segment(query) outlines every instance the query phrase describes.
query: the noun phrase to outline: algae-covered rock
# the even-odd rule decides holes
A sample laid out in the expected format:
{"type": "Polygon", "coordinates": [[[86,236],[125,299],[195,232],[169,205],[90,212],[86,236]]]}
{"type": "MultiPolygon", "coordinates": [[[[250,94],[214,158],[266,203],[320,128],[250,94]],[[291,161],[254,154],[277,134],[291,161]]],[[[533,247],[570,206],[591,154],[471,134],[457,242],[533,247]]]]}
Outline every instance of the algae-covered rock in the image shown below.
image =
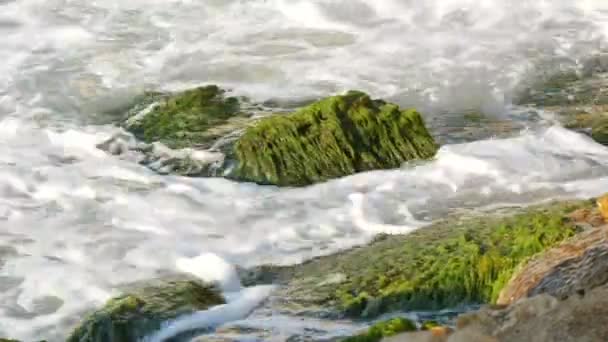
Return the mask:
{"type": "Polygon", "coordinates": [[[136,161],[162,173],[171,173],[188,176],[224,176],[235,180],[283,186],[303,186],[364,171],[399,167],[406,161],[432,158],[439,148],[427,130],[420,114],[413,109],[403,110],[396,105],[373,99],[361,92],[351,91],[343,95],[328,97],[292,113],[277,113],[275,108],[259,114],[260,107],[242,98],[227,97],[224,90],[212,85],[173,94],[151,93],[143,98],[136,114],[131,110],[124,127],[140,141],[133,142],[120,134],[97,146],[115,155],[127,155],[132,152],[140,156],[136,161]],[[202,150],[207,153],[200,159],[202,150]]]}
{"type": "Polygon", "coordinates": [[[161,142],[167,146],[174,148],[205,146],[221,136],[221,132],[212,130],[225,124],[241,114],[239,99],[225,96],[225,91],[214,85],[210,85],[189,90],[172,95],[163,97],[146,112],[127,121],[127,129],[144,142],[161,142]]]}
{"type": "Polygon", "coordinates": [[[298,186],[307,185],[368,170],[395,168],[410,160],[432,158],[437,150],[437,145],[428,132],[420,114],[414,110],[402,110],[396,105],[387,103],[381,100],[373,100],[366,94],[356,91],[351,91],[346,94],[327,98],[287,115],[277,115],[262,119],[255,125],[246,129],[245,133],[237,141],[234,148],[234,157],[238,166],[229,174],[230,178],[264,184],[271,184],[287,186],[298,186]]]}
{"type": "Polygon", "coordinates": [[[107,302],[104,307],[94,312],[83,321],[73,332],[68,339],[68,342],[99,342],[136,341],[155,331],[160,328],[162,323],[177,317],[224,303],[224,299],[214,287],[196,280],[184,277],[185,278],[171,278],[152,281],[136,286],[131,290],[122,295],[107,302]]]}
{"type": "Polygon", "coordinates": [[[564,298],[579,293],[585,293],[594,288],[608,283],[608,245],[605,240],[608,235],[608,225],[591,228],[586,231],[543,253],[532,259],[514,275],[507,285],[501,292],[497,303],[504,305],[513,303],[523,298],[546,293],[559,298],[564,298]]]}
{"type": "MultiPolygon", "coordinates": [[[[517,269],[532,256],[556,245],[580,231],[579,227],[566,216],[577,209],[594,207],[593,201],[576,201],[547,204],[519,210],[514,213],[486,214],[470,218],[452,218],[441,221],[404,236],[393,236],[375,241],[369,245],[333,255],[318,258],[293,267],[275,268],[264,268],[275,275],[260,275],[260,278],[271,279],[286,284],[279,292],[293,311],[304,312],[314,311],[318,308],[333,308],[338,316],[370,317],[390,311],[443,309],[465,304],[487,303],[495,301],[501,290],[517,269]]],[[[248,283],[256,283],[249,277],[248,283]]]]}
{"type": "MultiPolygon", "coordinates": [[[[599,68],[589,67],[595,71],[589,72],[572,70],[558,72],[547,77],[541,78],[523,92],[516,101],[517,104],[529,106],[554,113],[557,120],[566,127],[587,134],[601,144],[608,144],[608,71],[603,66],[599,68]]],[[[605,64],[606,60],[602,59],[601,65],[605,64]]]]}
{"type": "Polygon", "coordinates": [[[608,113],[604,113],[606,114],[600,116],[593,124],[591,127],[591,137],[599,143],[604,145],[608,145],[608,113]]]}
{"type": "Polygon", "coordinates": [[[424,321],[421,325],[421,330],[430,330],[434,328],[440,327],[442,325],[438,322],[433,320],[428,320],[430,321],[424,321]]]}
{"type": "Polygon", "coordinates": [[[344,339],[343,342],[380,342],[384,337],[388,337],[396,335],[400,333],[415,331],[417,330],[416,324],[410,320],[405,318],[395,318],[390,320],[378,323],[369,328],[368,331],[359,335],[344,339]]]}

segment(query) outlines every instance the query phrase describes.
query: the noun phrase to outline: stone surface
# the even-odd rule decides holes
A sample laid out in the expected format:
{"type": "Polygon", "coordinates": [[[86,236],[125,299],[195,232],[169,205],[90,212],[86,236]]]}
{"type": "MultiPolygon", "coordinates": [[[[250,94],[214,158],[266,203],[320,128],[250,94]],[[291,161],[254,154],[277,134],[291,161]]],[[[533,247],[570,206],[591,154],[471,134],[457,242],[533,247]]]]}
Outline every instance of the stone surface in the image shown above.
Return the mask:
{"type": "Polygon", "coordinates": [[[379,100],[373,100],[368,95],[358,91],[351,91],[343,95],[331,96],[292,113],[284,115],[275,115],[261,119],[253,126],[247,128],[242,136],[236,141],[234,149],[235,168],[227,174],[231,178],[244,181],[285,186],[303,186],[368,170],[397,168],[407,161],[432,158],[439,147],[430,135],[420,114],[414,110],[404,110],[395,105],[379,100]]]}
{"type": "MultiPolygon", "coordinates": [[[[462,332],[475,334],[480,338],[485,338],[489,341],[504,342],[519,342],[523,341],[546,342],[595,342],[608,341],[608,326],[605,321],[608,316],[608,287],[601,286],[583,294],[572,296],[563,301],[545,294],[522,300],[504,309],[484,309],[474,313],[463,315],[459,320],[459,331],[452,336],[456,337],[462,332]]],[[[486,341],[482,339],[477,340],[471,338],[471,341],[486,341]]],[[[449,341],[454,342],[451,336],[449,341]]]]}
{"type": "Polygon", "coordinates": [[[511,279],[506,287],[502,290],[497,302],[499,304],[510,304],[522,298],[543,293],[547,293],[560,298],[564,298],[579,292],[584,292],[608,282],[608,242],[606,238],[608,234],[608,226],[602,226],[581,233],[560,245],[534,258],[529,262],[511,279]]]}
{"type": "Polygon", "coordinates": [[[67,342],[101,342],[136,341],[155,331],[161,327],[162,323],[176,318],[182,315],[191,313],[224,303],[224,299],[215,287],[186,276],[180,276],[149,281],[134,285],[122,295],[107,302],[104,307],[94,312],[82,321],[69,337],[67,342]]]}
{"type": "Polygon", "coordinates": [[[230,96],[217,86],[211,85],[172,94],[151,93],[141,97],[136,105],[128,111],[123,127],[134,136],[119,133],[97,147],[112,154],[132,159],[158,172],[192,176],[222,176],[235,180],[283,186],[304,186],[368,170],[398,168],[405,162],[432,158],[439,147],[426,128],[421,115],[413,109],[405,110],[384,101],[371,99],[367,94],[357,91],[325,98],[294,111],[289,110],[279,113],[278,109],[250,103],[247,99],[230,96]]]}
{"type": "Polygon", "coordinates": [[[343,342],[378,342],[382,340],[386,337],[394,336],[404,332],[411,332],[417,330],[416,324],[411,320],[404,318],[396,318],[377,323],[372,326],[364,333],[344,339],[343,342]]]}
{"type": "Polygon", "coordinates": [[[451,218],[441,221],[405,236],[395,235],[377,239],[370,244],[332,255],[317,258],[293,267],[279,267],[265,266],[249,272],[242,272],[244,283],[252,284],[269,282],[285,284],[276,294],[278,308],[296,314],[312,314],[332,317],[345,315],[355,317],[373,317],[386,312],[405,310],[429,310],[449,308],[465,303],[489,303],[496,299],[501,290],[521,263],[534,255],[558,244],[583,229],[566,216],[574,211],[593,207],[594,201],[578,201],[547,204],[509,213],[485,214],[468,218],[451,218]]]}
{"type": "MultiPolygon", "coordinates": [[[[587,66],[580,70],[573,70],[557,72],[546,77],[542,77],[534,84],[525,89],[515,102],[520,105],[524,105],[554,113],[557,120],[566,127],[588,135],[601,144],[608,144],[608,69],[599,66],[606,62],[597,62],[597,58],[586,61],[587,66]]],[[[598,58],[603,61],[605,56],[598,58]]]]}

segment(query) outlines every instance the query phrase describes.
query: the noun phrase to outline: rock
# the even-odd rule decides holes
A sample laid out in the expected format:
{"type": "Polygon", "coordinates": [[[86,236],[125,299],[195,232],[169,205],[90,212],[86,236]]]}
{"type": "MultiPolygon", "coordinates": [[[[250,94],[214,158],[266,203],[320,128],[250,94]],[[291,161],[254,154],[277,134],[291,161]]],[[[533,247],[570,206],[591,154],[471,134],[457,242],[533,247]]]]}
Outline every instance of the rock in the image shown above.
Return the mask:
{"type": "Polygon", "coordinates": [[[415,323],[408,319],[404,318],[395,318],[390,320],[378,323],[369,328],[368,331],[359,335],[344,339],[343,342],[379,342],[385,337],[393,336],[403,332],[409,332],[417,330],[415,323]]]}
{"type": "Polygon", "coordinates": [[[596,200],[597,205],[600,213],[606,222],[608,222],[608,194],[600,197],[596,200]]]}
{"type": "MultiPolygon", "coordinates": [[[[557,299],[546,294],[524,299],[504,309],[497,309],[487,308],[474,313],[464,315],[458,320],[459,330],[448,340],[451,342],[462,333],[474,334],[489,341],[512,342],[528,341],[541,342],[555,342],[608,341],[608,325],[605,324],[608,313],[608,287],[600,286],[582,295],[574,295],[563,301],[557,299]]],[[[474,339],[461,339],[460,341],[487,341],[474,339]]]]}
{"type": "Polygon", "coordinates": [[[448,338],[450,334],[446,331],[437,332],[431,331],[417,331],[419,332],[404,333],[390,337],[382,339],[382,342],[447,342],[448,338]]]}
{"type": "Polygon", "coordinates": [[[568,215],[567,218],[575,224],[587,229],[588,228],[598,227],[605,224],[605,221],[600,212],[595,208],[592,209],[588,208],[577,210],[568,215]]]}
{"type": "Polygon", "coordinates": [[[211,129],[222,125],[232,118],[241,115],[239,98],[225,96],[225,91],[213,85],[188,90],[171,96],[165,96],[148,111],[129,118],[126,123],[126,129],[146,143],[160,142],[169,147],[176,148],[207,146],[222,135],[215,134],[211,129]]]}
{"type": "Polygon", "coordinates": [[[441,325],[436,321],[432,320],[430,321],[424,321],[421,326],[421,330],[431,330],[434,328],[441,327],[441,325]]]}
{"type": "Polygon", "coordinates": [[[546,295],[540,295],[527,300],[523,300],[515,303],[509,307],[504,306],[490,307],[471,313],[464,314],[458,317],[456,325],[459,330],[463,330],[474,326],[476,331],[484,335],[494,335],[501,332],[506,329],[510,329],[518,324],[522,321],[541,315],[543,315],[555,308],[558,304],[558,300],[552,296],[546,295]]]}
{"type": "Polygon", "coordinates": [[[140,155],[136,160],[158,172],[192,176],[223,176],[235,180],[283,186],[303,186],[368,170],[395,168],[410,160],[428,159],[434,156],[438,146],[428,132],[420,114],[414,110],[402,110],[396,105],[373,99],[361,92],[351,91],[344,95],[328,97],[291,113],[276,113],[276,109],[266,108],[249,103],[247,99],[226,96],[224,90],[212,85],[173,94],[154,94],[143,98],[146,105],[138,105],[139,112],[134,114],[135,110],[128,111],[129,115],[123,127],[137,138],[137,141],[120,133],[97,147],[115,155],[127,156],[133,152],[140,155]],[[150,99],[157,101],[150,105],[150,99]]]}
{"type": "Polygon", "coordinates": [[[603,226],[578,234],[573,238],[556,247],[545,252],[529,261],[509,282],[507,286],[501,291],[497,303],[504,305],[511,304],[522,298],[544,293],[563,298],[573,295],[582,291],[583,293],[608,282],[608,244],[606,238],[608,231],[608,226],[603,226]]]}
{"type": "Polygon", "coordinates": [[[175,277],[150,281],[136,285],[124,294],[107,302],[104,307],[92,313],[75,329],[68,339],[68,342],[102,342],[125,341],[136,341],[159,329],[162,323],[180,316],[202,310],[224,303],[224,299],[216,288],[189,277],[175,277]]]}
{"type": "Polygon", "coordinates": [[[608,72],[605,67],[606,56],[602,55],[587,61],[582,71],[573,70],[567,71],[561,71],[544,78],[527,88],[515,103],[530,106],[557,114],[556,118],[566,127],[587,134],[599,143],[608,145],[608,72]]]}
{"type": "Polygon", "coordinates": [[[216,175],[219,171],[225,156],[220,152],[198,150],[187,148],[174,150],[168,147],[159,142],[149,143],[145,143],[138,141],[131,135],[124,132],[116,134],[96,147],[111,154],[146,166],[159,174],[175,174],[183,176],[207,176],[216,175]]]}
{"type": "Polygon", "coordinates": [[[397,168],[407,161],[434,157],[438,147],[428,132],[420,114],[414,110],[402,110],[396,105],[387,103],[381,100],[373,100],[366,94],[356,91],[351,91],[346,94],[327,98],[287,115],[276,115],[262,119],[252,127],[247,128],[242,137],[237,140],[234,149],[236,167],[228,176],[237,180],[285,186],[303,186],[364,171],[379,169],[397,168]]]}
{"type": "Polygon", "coordinates": [[[608,145],[608,115],[605,114],[598,117],[595,121],[591,127],[591,137],[597,142],[604,145],[608,145]]]}
{"type": "MultiPolygon", "coordinates": [[[[367,245],[332,255],[316,258],[299,265],[287,267],[263,267],[264,271],[254,272],[260,281],[271,280],[285,285],[274,294],[280,298],[281,305],[275,309],[302,315],[309,314],[333,317],[373,317],[387,312],[415,310],[433,310],[455,307],[461,304],[491,303],[496,300],[501,290],[521,264],[536,254],[555,246],[582,230],[567,215],[578,209],[591,208],[594,201],[576,201],[541,205],[509,213],[485,214],[473,217],[452,217],[406,235],[394,235],[384,239],[379,239],[367,245]]],[[[249,284],[255,284],[254,278],[248,276],[249,284]]]]}

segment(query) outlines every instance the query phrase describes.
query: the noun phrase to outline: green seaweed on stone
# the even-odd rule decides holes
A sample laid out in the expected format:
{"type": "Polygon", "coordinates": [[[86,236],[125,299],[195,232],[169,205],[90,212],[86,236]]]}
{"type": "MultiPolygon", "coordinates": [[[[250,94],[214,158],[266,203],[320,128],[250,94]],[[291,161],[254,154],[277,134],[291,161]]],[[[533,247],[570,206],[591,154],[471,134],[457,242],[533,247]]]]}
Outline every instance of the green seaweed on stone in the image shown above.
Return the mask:
{"type": "Polygon", "coordinates": [[[381,341],[384,337],[388,337],[396,335],[400,333],[416,331],[417,329],[416,324],[409,319],[401,318],[395,318],[390,320],[378,323],[369,328],[367,332],[356,336],[349,337],[343,340],[343,342],[376,342],[381,341]]]}
{"type": "Polygon", "coordinates": [[[597,142],[604,145],[608,145],[608,116],[604,113],[598,117],[591,127],[591,137],[597,142]]]}
{"type": "Polygon", "coordinates": [[[211,85],[188,90],[164,98],[147,113],[137,120],[127,125],[127,129],[140,139],[146,142],[152,142],[159,141],[172,148],[195,147],[206,143],[218,137],[206,133],[209,129],[226,123],[229,119],[241,115],[239,100],[235,97],[225,97],[225,91],[215,85],[211,85]]]}
{"type": "Polygon", "coordinates": [[[285,186],[303,186],[368,170],[395,168],[410,160],[432,158],[435,154],[438,147],[428,132],[419,113],[414,110],[402,110],[396,105],[379,100],[373,100],[367,95],[358,91],[351,91],[344,95],[329,97],[306,107],[292,114],[274,116],[262,119],[254,126],[247,129],[235,145],[234,155],[239,164],[228,177],[244,181],[285,186]]]}
{"type": "Polygon", "coordinates": [[[430,320],[428,321],[424,321],[421,325],[421,330],[432,330],[430,329],[441,327],[442,325],[438,322],[434,320],[430,320]]]}
{"type": "Polygon", "coordinates": [[[136,341],[148,334],[160,328],[163,322],[176,318],[181,315],[190,313],[224,303],[224,300],[215,288],[195,280],[183,279],[172,279],[139,287],[128,293],[108,301],[104,307],[88,316],[72,333],[67,342],[100,342],[123,341],[136,341]]]}
{"type": "Polygon", "coordinates": [[[565,218],[566,214],[583,207],[590,208],[594,206],[593,201],[574,201],[537,206],[504,216],[487,214],[480,217],[444,220],[404,236],[393,236],[378,240],[372,244],[333,255],[319,258],[277,273],[285,272],[283,278],[288,283],[286,293],[293,304],[301,300],[307,304],[333,307],[343,314],[353,317],[371,317],[387,312],[405,310],[433,310],[453,307],[463,304],[491,303],[495,300],[516,269],[532,256],[558,244],[576,233],[579,229],[565,218]],[[324,285],[323,281],[329,275],[339,273],[344,280],[337,284],[324,285]]]}

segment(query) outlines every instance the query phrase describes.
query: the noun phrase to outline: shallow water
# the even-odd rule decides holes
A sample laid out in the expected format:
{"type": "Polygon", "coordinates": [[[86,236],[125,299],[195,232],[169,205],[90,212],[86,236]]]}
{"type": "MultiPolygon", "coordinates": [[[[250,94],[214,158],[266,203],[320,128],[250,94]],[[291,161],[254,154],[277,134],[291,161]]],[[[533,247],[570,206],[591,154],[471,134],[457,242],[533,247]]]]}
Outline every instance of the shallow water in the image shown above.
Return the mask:
{"type": "Polygon", "coordinates": [[[215,264],[183,261],[211,252],[233,264],[248,266],[269,262],[291,263],[368,241],[376,232],[407,232],[455,210],[527,203],[562,197],[585,197],[608,191],[608,150],[583,136],[552,125],[550,117],[504,139],[491,139],[443,146],[436,160],[396,170],[369,172],[301,189],[279,189],[212,179],[191,179],[157,175],[143,167],[105,154],[94,146],[118,131],[111,124],[117,117],[107,114],[144,89],[177,89],[205,83],[218,83],[261,102],[268,99],[299,100],[357,88],[425,111],[429,120],[440,113],[478,110],[500,119],[514,114],[510,104],[516,85],[548,70],[579,65],[583,58],[606,50],[608,33],[608,4],[601,0],[552,1],[386,0],[373,2],[350,0],[134,0],[128,1],[30,0],[0,1],[0,208],[0,334],[29,341],[38,338],[60,341],[82,312],[102,304],[121,284],[184,268],[206,277],[223,277],[215,264]]]}

